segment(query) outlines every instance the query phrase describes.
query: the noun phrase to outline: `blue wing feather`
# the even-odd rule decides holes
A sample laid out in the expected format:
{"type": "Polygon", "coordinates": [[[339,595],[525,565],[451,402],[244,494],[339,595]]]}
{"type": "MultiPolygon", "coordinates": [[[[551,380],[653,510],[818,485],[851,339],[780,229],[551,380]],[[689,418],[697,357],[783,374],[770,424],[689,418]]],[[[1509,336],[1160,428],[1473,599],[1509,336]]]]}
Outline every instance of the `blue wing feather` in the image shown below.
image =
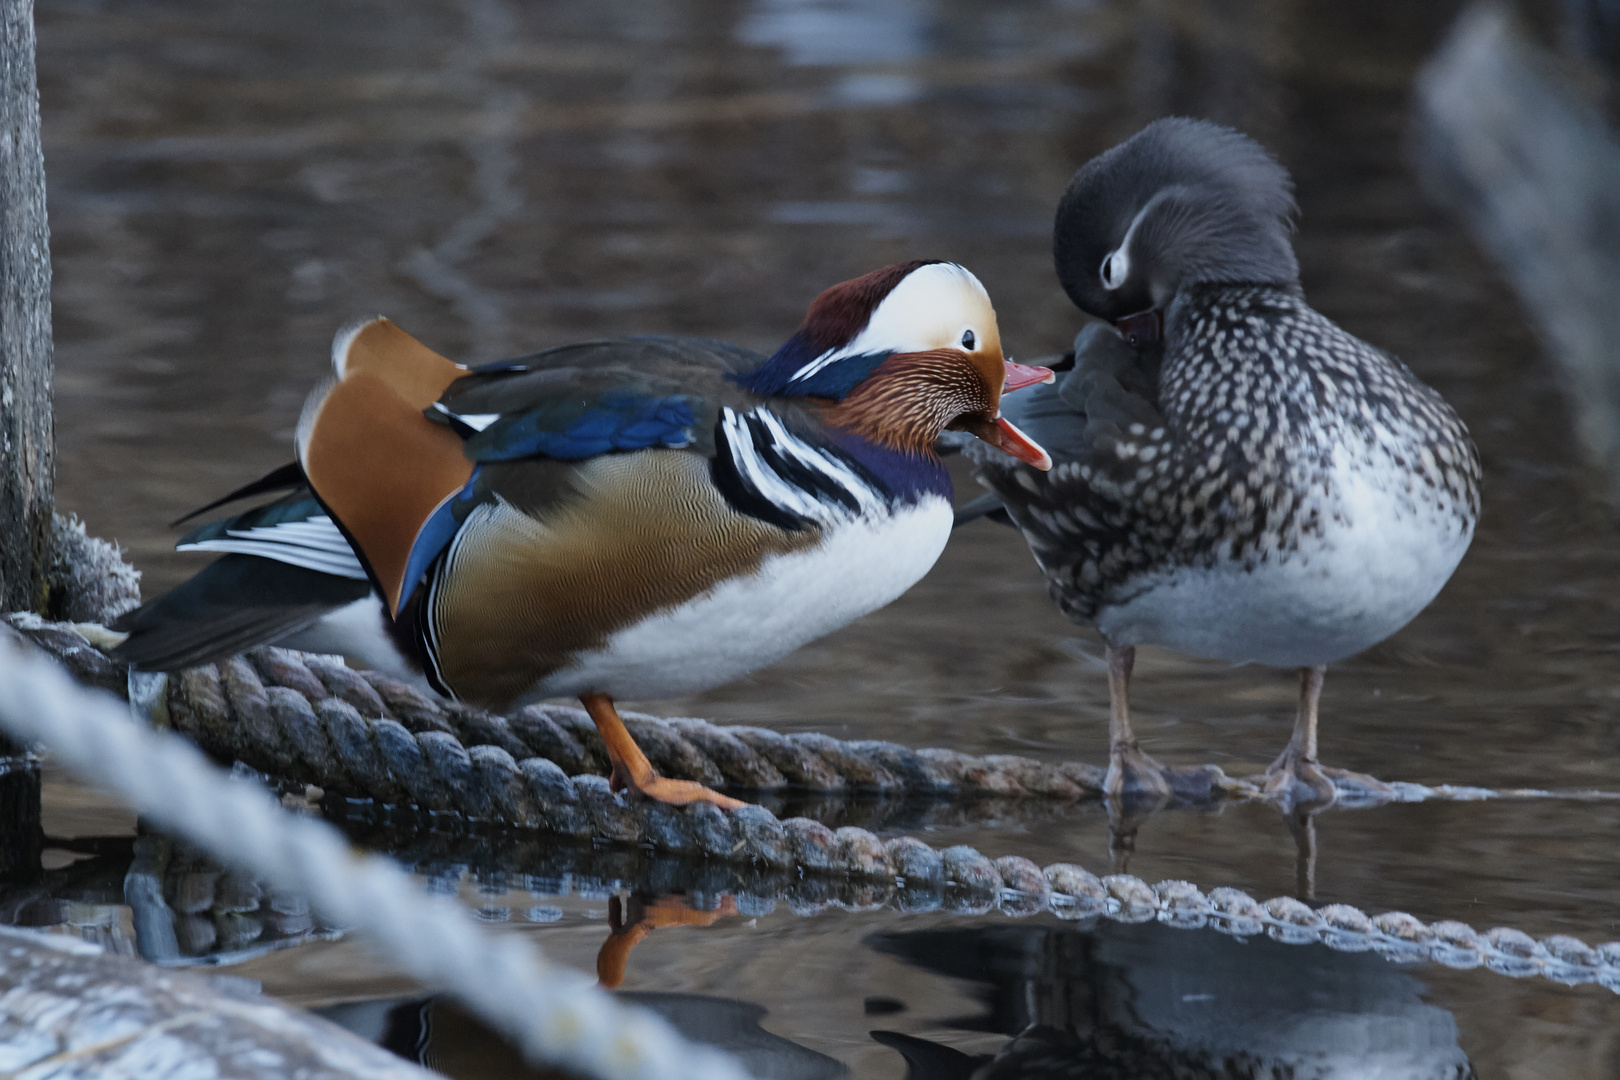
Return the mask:
{"type": "Polygon", "coordinates": [[[461,520],[467,509],[466,505],[473,497],[481,469],[476,467],[464,486],[457,494],[443,500],[419,529],[408,558],[398,607],[401,611],[434,560],[448,547],[461,525],[461,520]]]}
{"type": "MultiPolygon", "coordinates": [[[[478,432],[461,424],[466,436],[465,449],[469,457],[481,464],[541,457],[562,461],[578,461],[610,452],[684,446],[692,441],[692,428],[697,418],[693,402],[685,395],[655,396],[617,387],[597,397],[582,410],[579,398],[550,402],[497,418],[478,432]]],[[[473,497],[480,471],[477,467],[459,494],[444,501],[420,528],[408,558],[399,608],[404,606],[434,561],[451,543],[466,512],[465,502],[473,497]]],[[[427,410],[428,417],[457,421],[461,416],[453,411],[427,410]]]]}
{"type": "Polygon", "coordinates": [[[690,444],[698,413],[693,401],[686,395],[654,396],[618,388],[590,401],[571,400],[552,402],[501,417],[466,439],[466,452],[474,461],[491,462],[543,457],[566,461],[577,461],[613,451],[629,451],[658,447],[677,447],[690,444]]]}

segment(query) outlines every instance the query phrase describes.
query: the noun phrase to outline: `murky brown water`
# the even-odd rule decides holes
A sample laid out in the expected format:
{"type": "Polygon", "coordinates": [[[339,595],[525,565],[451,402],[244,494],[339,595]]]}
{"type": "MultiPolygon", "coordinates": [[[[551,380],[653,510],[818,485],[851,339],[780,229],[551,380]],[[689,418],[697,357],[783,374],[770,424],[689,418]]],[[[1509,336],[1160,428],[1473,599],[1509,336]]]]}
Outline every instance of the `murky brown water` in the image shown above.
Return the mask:
{"type": "MultiPolygon", "coordinates": [[[[1391,779],[1491,786],[1620,787],[1620,560],[1613,521],[1590,497],[1555,376],[1500,278],[1456,226],[1420,196],[1403,156],[1411,78],[1456,9],[1401,1],[1332,5],[1270,0],[1100,2],[779,0],[514,3],[39,3],[39,58],[55,259],[61,506],[127,546],[153,595],[192,572],[162,523],[286,460],[300,402],[325,365],[332,330],[355,315],[382,311],[448,355],[478,361],[607,333],[683,331],[772,348],[822,286],[903,257],[947,257],[973,268],[994,295],[1009,350],[1026,359],[1062,349],[1080,324],[1050,272],[1048,229],[1055,199],[1075,166],[1166,111],[1200,114],[1251,130],[1294,171],[1303,212],[1298,242],[1308,296],[1349,330],[1397,353],[1455,404],[1481,444],[1486,510],[1474,548],[1439,601],[1396,639],[1331,671],[1324,700],[1323,759],[1391,779]]],[[[1482,1078],[1620,1076],[1620,998],[1606,990],[1435,969],[1375,971],[1322,950],[1273,949],[1249,968],[1178,936],[1104,928],[1078,945],[1053,923],[872,913],[800,917],[781,911],[655,934],[635,952],[626,987],[749,1000],[770,1009],[765,1028],[872,1077],[901,1077],[902,1056],[866,1033],[884,1027],[977,1054],[998,1052],[1029,1017],[1002,1009],[995,1024],[953,1025],[989,1000],[1057,986],[1127,1000],[1194,1043],[1209,1024],[1149,1006],[1189,971],[1229,972],[1195,1000],[1239,1000],[1261,975],[1357,990],[1316,1004],[1353,1017],[1401,1016],[1465,1053],[1482,1078]],[[948,963],[985,940],[985,956],[1051,956],[1041,978],[948,963]],[[874,996],[905,1008],[867,1016],[874,996]]],[[[932,575],[895,605],[752,678],[657,710],[967,750],[1102,760],[1107,698],[1095,637],[1059,616],[1017,535],[982,523],[961,531],[932,575]]],[[[1620,938],[1620,807],[1559,803],[1395,806],[1321,817],[1318,898],[1599,941],[1620,938]]],[[[1295,691],[1290,675],[1148,652],[1137,667],[1137,728],[1148,751],[1174,761],[1213,761],[1238,774],[1265,764],[1286,739],[1295,691]]],[[[1131,871],[1276,895],[1294,890],[1293,841],[1275,812],[1240,806],[1219,814],[1161,813],[1142,827],[1131,871]]],[[[279,951],[232,969],[295,1001],[319,1005],[410,990],[340,940],[279,951]]],[[[938,826],[928,839],[1105,868],[1109,825],[1099,809],[1016,823],[938,826]]],[[[550,900],[508,883],[467,880],[464,893],[585,968],[604,936],[605,899],[550,900]]],[[[55,835],[128,834],[127,821],[58,781],[50,792],[55,835]]],[[[1223,1024],[1264,1051],[1259,1022],[1228,1012],[1223,1024]]],[[[1375,1075],[1351,1059],[1330,1075],[1375,1075]]]]}

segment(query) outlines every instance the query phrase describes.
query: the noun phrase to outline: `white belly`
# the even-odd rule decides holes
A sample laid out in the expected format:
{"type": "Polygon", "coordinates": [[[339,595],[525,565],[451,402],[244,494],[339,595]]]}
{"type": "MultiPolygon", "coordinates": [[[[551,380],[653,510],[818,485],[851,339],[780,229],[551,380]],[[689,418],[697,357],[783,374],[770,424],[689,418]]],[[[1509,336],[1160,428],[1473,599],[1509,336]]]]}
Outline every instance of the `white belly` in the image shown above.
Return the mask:
{"type": "Polygon", "coordinates": [[[1448,503],[1417,502],[1405,488],[1379,486],[1372,473],[1340,467],[1330,485],[1336,496],[1322,506],[1323,535],[1304,539],[1297,550],[1280,559],[1277,553],[1251,568],[1224,561],[1211,568],[1179,568],[1145,580],[1143,589],[1126,601],[1100,610],[1098,628],[1115,645],[1153,644],[1204,657],[1285,667],[1330,663],[1370,647],[1401,629],[1433,600],[1458,565],[1472,538],[1472,521],[1448,503]]]}
{"type": "Polygon", "coordinates": [[[808,550],[768,558],[754,574],[726,582],[675,609],[664,611],[616,633],[604,648],[579,655],[575,662],[544,680],[523,701],[596,692],[629,699],[651,699],[705,690],[748,674],[896,599],[931,569],[950,535],[953,514],[948,500],[927,496],[918,504],[876,521],[858,521],[833,528],[821,544],[808,550]]]}
{"type": "Polygon", "coordinates": [[[386,618],[381,599],[374,594],[332,611],[310,626],[274,642],[277,646],[314,653],[343,655],[354,667],[373,669],[428,693],[435,693],[420,671],[406,660],[385,628],[386,618]]]}

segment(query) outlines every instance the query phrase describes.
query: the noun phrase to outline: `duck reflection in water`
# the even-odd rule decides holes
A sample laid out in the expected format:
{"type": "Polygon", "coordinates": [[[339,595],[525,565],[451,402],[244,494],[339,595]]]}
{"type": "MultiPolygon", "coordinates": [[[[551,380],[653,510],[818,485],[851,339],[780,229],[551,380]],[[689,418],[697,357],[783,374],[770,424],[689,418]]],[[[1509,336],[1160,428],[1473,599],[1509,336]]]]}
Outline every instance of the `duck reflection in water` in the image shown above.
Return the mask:
{"type": "MultiPolygon", "coordinates": [[[[553,1080],[577,1075],[531,1066],[496,1034],[446,999],[430,997],[356,1002],[315,1010],[321,1015],[409,1061],[424,1065],[454,1080],[553,1080]]],[[[751,1075],[766,1080],[830,1080],[847,1074],[847,1068],[837,1060],[764,1030],[760,1025],[768,1010],[753,1003],[687,993],[627,993],[618,995],[624,1001],[653,1010],[689,1039],[716,1046],[733,1054],[751,1075]]]]}
{"type": "Polygon", "coordinates": [[[655,929],[676,926],[711,926],[721,918],[740,914],[730,894],[721,894],[712,910],[694,906],[695,899],[682,894],[651,895],[637,892],[624,899],[614,895],[609,902],[610,935],[599,951],[597,961],[598,980],[607,989],[617,989],[623,982],[630,952],[655,929]]]}
{"type": "Polygon", "coordinates": [[[890,1031],[872,1032],[874,1038],[905,1056],[908,1080],[1081,1080],[1239,1080],[1467,1080],[1477,1075],[1459,1045],[1452,1014],[1422,1000],[1422,982],[1372,953],[1342,953],[1320,945],[1292,946],[1264,938],[1238,939],[1210,930],[1185,931],[1152,923],[1133,925],[1103,922],[1090,929],[1011,926],[879,934],[867,940],[874,948],[917,967],[982,984],[987,1014],[947,1022],[953,1028],[1013,1035],[995,1054],[970,1055],[934,1041],[890,1031]]]}

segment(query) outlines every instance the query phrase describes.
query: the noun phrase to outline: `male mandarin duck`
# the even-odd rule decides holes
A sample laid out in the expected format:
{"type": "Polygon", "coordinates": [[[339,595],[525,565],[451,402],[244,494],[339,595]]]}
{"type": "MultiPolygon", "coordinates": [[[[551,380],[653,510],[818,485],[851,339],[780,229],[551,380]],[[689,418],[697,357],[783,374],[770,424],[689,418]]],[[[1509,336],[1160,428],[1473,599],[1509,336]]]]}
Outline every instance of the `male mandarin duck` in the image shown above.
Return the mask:
{"type": "Polygon", "coordinates": [[[1050,451],[1057,465],[1041,473],[974,445],[980,480],[994,493],[979,511],[1006,515],[1023,532],[1060,606],[1075,621],[1096,626],[1106,640],[1111,704],[1109,791],[1165,794],[1174,777],[1138,749],[1129,723],[1128,690],[1136,645],[1153,644],[1205,657],[1300,669],[1302,683],[1293,737],[1267,772],[1266,790],[1281,802],[1313,805],[1334,799],[1337,788],[1317,763],[1316,719],[1325,666],[1376,644],[1402,628],[1434,599],[1468,548],[1479,512],[1480,467],[1476,449],[1456,412],[1394,357],[1346,333],[1305,303],[1289,233],[1296,208],[1287,172],[1250,138],[1208,122],[1172,118],[1156,122],[1077,171],[1057,211],[1054,246],[1058,278],[1077,307],[1100,318],[1076,338],[1073,365],[1060,382],[1013,401],[1008,414],[1050,451]]]}
{"type": "Polygon", "coordinates": [[[342,330],[333,345],[334,378],[311,394],[297,431],[297,462],[217,502],[292,487],[280,501],[194,531],[179,546],[227,554],[170,594],[124,617],[119,654],[139,668],[173,671],[265,643],[345,654],[363,665],[422,681],[443,694],[496,708],[557,696],[579,696],[603,736],[613,766],[612,785],[672,803],[742,804],[694,783],[657,777],[614,711],[614,697],[645,699],[699,691],[742,676],[896,599],[933,565],[952,529],[951,484],[933,444],[945,428],[968,431],[1038,469],[1051,464],[1045,453],[999,414],[1002,392],[1052,379],[1051,371],[1005,361],[992,304],[976,277],[952,263],[915,261],[891,266],[830,288],[815,300],[799,330],[769,359],[729,344],[695,338],[633,337],[566,346],[472,369],[447,360],[380,317],[342,330]]]}

